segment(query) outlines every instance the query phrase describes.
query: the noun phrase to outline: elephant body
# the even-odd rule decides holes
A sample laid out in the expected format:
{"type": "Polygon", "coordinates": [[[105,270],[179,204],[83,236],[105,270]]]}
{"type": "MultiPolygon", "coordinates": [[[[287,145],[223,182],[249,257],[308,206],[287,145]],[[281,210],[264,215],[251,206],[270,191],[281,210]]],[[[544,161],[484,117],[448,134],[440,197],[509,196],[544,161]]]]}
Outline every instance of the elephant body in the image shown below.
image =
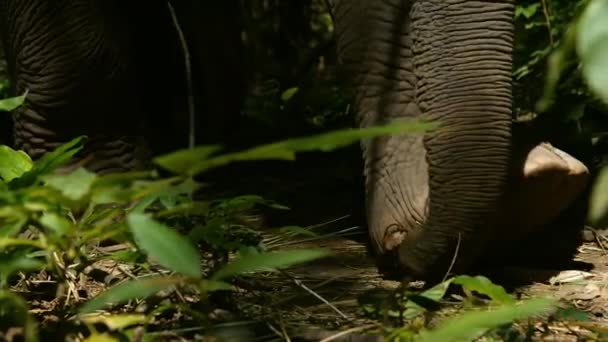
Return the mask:
{"type": "MultiPolygon", "coordinates": [[[[335,0],[330,4],[335,23],[338,55],[355,91],[354,108],[361,128],[387,123],[397,118],[420,118],[437,121],[441,126],[423,135],[393,135],[362,142],[366,183],[367,217],[371,241],[380,259],[388,260],[400,272],[431,280],[443,275],[453,262],[453,272],[464,272],[494,239],[507,238],[511,230],[521,237],[550,222],[579,195],[585,185],[588,170],[574,158],[546,144],[519,144],[513,135],[511,81],[514,1],[426,0],[335,0]],[[525,205],[529,189],[535,198],[556,197],[534,219],[525,205]]],[[[16,95],[29,91],[25,105],[15,111],[15,144],[35,157],[74,136],[84,134],[91,136],[84,159],[90,169],[106,172],[145,167],[151,150],[184,146],[187,126],[183,55],[166,1],[147,1],[144,16],[140,5],[118,0],[1,0],[1,19],[4,44],[16,95]],[[152,137],[163,137],[177,143],[155,146],[152,137]],[[174,88],[161,87],[164,81],[174,88]]],[[[199,142],[207,136],[226,137],[227,122],[240,110],[240,91],[234,91],[232,85],[242,75],[236,2],[171,1],[185,32],[192,56],[195,93],[206,94],[196,102],[203,115],[197,117],[199,142]]]]}
{"type": "MultiPolygon", "coordinates": [[[[143,4],[117,0],[2,0],[0,4],[0,26],[14,94],[28,93],[26,103],[14,112],[14,144],[35,158],[78,135],[87,135],[89,139],[81,159],[90,169],[101,172],[124,171],[146,167],[151,153],[165,152],[188,145],[187,87],[182,46],[166,1],[152,0],[143,4]]],[[[222,136],[226,123],[240,111],[241,84],[239,80],[240,36],[234,1],[209,4],[197,1],[175,1],[175,12],[191,47],[192,72],[195,76],[194,93],[199,95],[194,100],[206,114],[195,122],[200,143],[213,135],[222,136]],[[206,53],[207,46],[213,46],[214,54],[206,53]],[[199,20],[199,13],[209,20],[199,20]]]]}

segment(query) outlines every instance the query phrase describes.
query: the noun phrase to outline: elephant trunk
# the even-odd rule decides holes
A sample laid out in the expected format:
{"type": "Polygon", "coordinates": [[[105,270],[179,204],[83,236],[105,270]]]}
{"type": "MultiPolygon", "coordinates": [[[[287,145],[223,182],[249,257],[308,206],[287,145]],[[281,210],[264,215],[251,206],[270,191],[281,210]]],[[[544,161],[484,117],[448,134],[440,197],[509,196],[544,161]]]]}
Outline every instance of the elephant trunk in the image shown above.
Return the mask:
{"type": "Polygon", "coordinates": [[[416,38],[413,46],[417,85],[416,101],[425,117],[439,122],[440,128],[426,135],[424,141],[429,172],[429,193],[426,223],[413,239],[406,239],[400,247],[399,254],[401,264],[420,274],[445,273],[451,259],[455,260],[454,271],[462,271],[480,251],[491,234],[499,204],[505,190],[511,146],[511,88],[513,29],[513,5],[511,1],[483,1],[438,0],[416,2],[412,9],[412,33],[416,38]]]}
{"type": "Polygon", "coordinates": [[[335,0],[333,4],[339,56],[355,88],[355,107],[361,127],[386,123],[396,118],[423,118],[437,121],[440,127],[424,135],[387,136],[362,143],[365,166],[367,214],[370,233],[375,250],[388,261],[423,278],[433,278],[445,274],[452,259],[456,254],[455,271],[462,271],[472,260],[488,237],[507,179],[511,145],[511,112],[512,24],[513,2],[507,1],[421,0],[335,0]]]}

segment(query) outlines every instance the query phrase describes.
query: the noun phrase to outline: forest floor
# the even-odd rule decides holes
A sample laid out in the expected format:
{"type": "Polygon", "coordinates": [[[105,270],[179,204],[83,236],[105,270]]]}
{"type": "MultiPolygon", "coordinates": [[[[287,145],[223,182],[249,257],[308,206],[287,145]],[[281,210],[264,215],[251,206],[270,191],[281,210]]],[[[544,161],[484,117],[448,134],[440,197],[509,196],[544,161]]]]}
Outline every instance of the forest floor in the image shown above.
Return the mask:
{"type": "MultiPolygon", "coordinates": [[[[269,291],[259,291],[255,294],[241,293],[239,301],[249,304],[248,311],[259,317],[266,317],[275,324],[273,328],[280,340],[281,334],[287,340],[287,330],[301,332],[300,337],[311,341],[350,340],[337,338],[351,335],[360,337],[367,331],[378,331],[382,321],[380,312],[376,312],[376,317],[370,318],[370,312],[363,316],[362,299],[366,293],[381,290],[389,291],[399,288],[400,282],[382,280],[364,244],[342,237],[332,237],[300,243],[298,247],[319,247],[331,249],[334,253],[334,257],[291,269],[285,272],[268,275],[262,282],[269,287],[269,291]]],[[[576,309],[589,314],[586,320],[558,319],[529,321],[512,327],[513,331],[509,334],[513,341],[525,340],[558,341],[601,340],[600,334],[608,332],[608,253],[600,246],[599,241],[581,246],[575,260],[594,265],[589,272],[578,270],[566,270],[558,273],[548,281],[531,283],[512,290],[517,298],[544,297],[557,298],[576,309]]],[[[463,306],[457,294],[449,294],[445,300],[445,307],[428,321],[432,326],[457,313],[463,306]]],[[[375,341],[370,335],[366,340],[375,341]]]]}

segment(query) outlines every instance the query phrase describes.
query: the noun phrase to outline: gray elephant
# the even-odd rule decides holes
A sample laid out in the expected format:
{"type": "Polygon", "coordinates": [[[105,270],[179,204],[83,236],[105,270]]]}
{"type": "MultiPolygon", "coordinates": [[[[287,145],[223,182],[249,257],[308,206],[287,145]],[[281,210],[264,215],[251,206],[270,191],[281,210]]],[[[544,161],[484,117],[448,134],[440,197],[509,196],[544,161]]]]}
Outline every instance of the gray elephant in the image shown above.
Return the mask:
{"type": "Polygon", "coordinates": [[[207,115],[196,118],[197,142],[201,144],[228,135],[227,129],[240,110],[244,89],[241,67],[240,32],[237,1],[206,1],[184,0],[172,1],[172,12],[167,1],[147,1],[145,6],[137,2],[117,0],[2,0],[0,4],[0,27],[14,93],[19,95],[29,91],[25,104],[14,112],[14,144],[35,158],[77,135],[87,135],[89,139],[81,156],[83,165],[100,172],[122,171],[146,167],[151,152],[160,153],[187,146],[189,139],[188,94],[185,73],[183,46],[178,34],[182,32],[189,48],[194,85],[196,107],[207,115]],[[175,29],[177,20],[181,30],[175,29]]]}
{"type": "MultiPolygon", "coordinates": [[[[588,170],[581,162],[547,144],[527,143],[512,137],[511,71],[513,1],[421,0],[335,0],[331,4],[335,24],[339,57],[355,88],[354,106],[360,126],[366,127],[405,117],[437,120],[439,128],[424,135],[407,136],[397,135],[375,139],[362,145],[365,164],[367,217],[371,240],[380,259],[391,260],[398,272],[433,281],[450,270],[464,273],[493,240],[522,238],[548,224],[579,195],[587,183],[588,170]],[[526,205],[542,200],[544,208],[532,210],[526,205]]],[[[146,15],[131,1],[105,0],[1,0],[4,41],[16,92],[30,91],[25,105],[15,112],[15,144],[35,157],[75,135],[86,134],[92,137],[87,149],[88,167],[103,172],[143,167],[148,155],[146,137],[169,135],[171,131],[185,132],[184,115],[175,115],[175,122],[165,123],[162,132],[146,132],[155,125],[147,124],[176,111],[175,103],[184,103],[185,88],[179,87],[168,96],[157,80],[182,84],[180,58],[179,47],[166,1],[146,1],[146,15]]],[[[208,11],[201,3],[233,3],[228,1],[172,2],[181,12],[199,59],[203,57],[207,38],[198,36],[197,22],[230,28],[231,12],[208,11]],[[198,6],[196,13],[208,19],[187,19],[190,6],[198,6]]],[[[199,67],[201,84],[213,84],[213,62],[210,68],[199,67]]],[[[228,104],[235,102],[219,96],[207,100],[228,104]]],[[[208,110],[204,116],[212,120],[220,111],[208,110]]],[[[217,58],[214,63],[225,63],[227,58],[217,58]]],[[[224,45],[215,41],[214,49],[224,45]]],[[[235,51],[232,46],[220,50],[235,51]]]]}

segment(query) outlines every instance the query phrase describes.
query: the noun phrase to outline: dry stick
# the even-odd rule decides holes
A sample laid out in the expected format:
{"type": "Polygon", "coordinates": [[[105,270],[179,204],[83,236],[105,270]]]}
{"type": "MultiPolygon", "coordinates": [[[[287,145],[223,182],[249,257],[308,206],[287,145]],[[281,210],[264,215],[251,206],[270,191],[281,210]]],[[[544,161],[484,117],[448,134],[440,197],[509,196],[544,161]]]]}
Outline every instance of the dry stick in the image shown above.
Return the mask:
{"type": "Polygon", "coordinates": [[[448,269],[442,280],[443,283],[445,281],[452,270],[455,264],[458,254],[460,246],[461,240],[461,235],[459,232],[457,243],[452,260],[448,269]]]}
{"type": "Polygon", "coordinates": [[[195,138],[196,134],[195,121],[195,108],[193,92],[193,86],[190,54],[186,39],[178,20],[174,9],[169,0],[167,3],[169,11],[171,15],[173,23],[177,33],[184,58],[184,62],[187,86],[188,112],[189,124],[188,139],[188,148],[193,149],[196,143],[195,138]]]}
{"type": "Polygon", "coordinates": [[[351,328],[328,337],[321,340],[318,342],[328,342],[334,340],[343,336],[346,336],[351,334],[355,332],[366,330],[377,326],[377,324],[369,324],[367,325],[351,328]]]}
{"type": "Polygon", "coordinates": [[[338,314],[345,319],[348,319],[348,316],[347,316],[336,307],[328,301],[314,291],[309,288],[305,285],[298,279],[290,275],[287,272],[283,271],[279,271],[283,274],[294,281],[295,284],[303,289],[321,301],[327,305],[338,314]]]}

